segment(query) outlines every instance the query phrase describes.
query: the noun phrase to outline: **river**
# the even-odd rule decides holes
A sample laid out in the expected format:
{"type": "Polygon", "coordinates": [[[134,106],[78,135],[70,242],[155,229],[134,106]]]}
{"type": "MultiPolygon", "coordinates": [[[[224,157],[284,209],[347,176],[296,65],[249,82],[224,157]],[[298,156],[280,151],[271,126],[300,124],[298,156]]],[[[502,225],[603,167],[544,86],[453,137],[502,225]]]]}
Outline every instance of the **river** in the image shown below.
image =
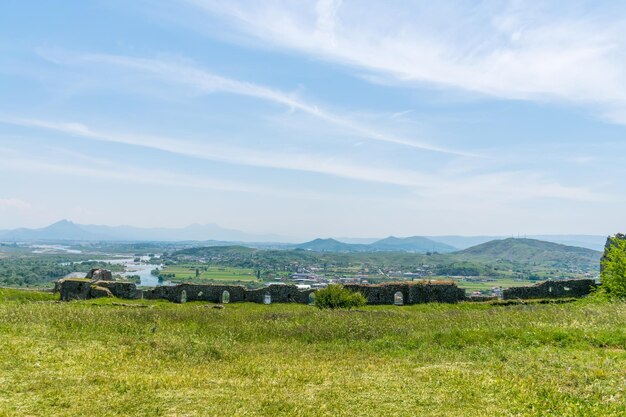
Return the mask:
{"type": "MultiPolygon", "coordinates": [[[[158,265],[146,263],[149,257],[145,256],[141,256],[139,262],[135,262],[135,258],[125,258],[125,257],[106,259],[97,259],[97,261],[113,264],[124,265],[126,271],[120,275],[125,276],[129,276],[136,275],[140,277],[140,280],[138,286],[145,287],[165,286],[176,285],[168,280],[159,281],[158,277],[151,274],[151,271],[157,268],[162,268],[162,265],[158,265]]],[[[65,277],[71,276],[75,277],[80,274],[84,277],[85,273],[73,273],[65,277]]]]}

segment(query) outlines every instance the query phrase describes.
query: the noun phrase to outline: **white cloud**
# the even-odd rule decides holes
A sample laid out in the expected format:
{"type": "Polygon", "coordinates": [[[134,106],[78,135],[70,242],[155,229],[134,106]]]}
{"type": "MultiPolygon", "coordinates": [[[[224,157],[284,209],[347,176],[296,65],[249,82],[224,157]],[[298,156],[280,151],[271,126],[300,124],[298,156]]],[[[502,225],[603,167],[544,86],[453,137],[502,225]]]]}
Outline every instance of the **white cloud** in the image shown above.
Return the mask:
{"type": "Polygon", "coordinates": [[[449,149],[426,142],[407,138],[376,128],[350,117],[309,102],[300,98],[296,95],[261,85],[224,77],[210,72],[193,65],[186,61],[178,60],[152,59],[106,54],[83,54],[77,55],[47,50],[39,53],[44,57],[57,63],[68,65],[92,64],[121,67],[130,70],[138,71],[142,74],[156,76],[169,83],[189,86],[204,94],[208,94],[219,91],[239,95],[251,97],[285,106],[292,110],[298,110],[330,124],[344,129],[365,139],[405,146],[418,149],[455,155],[472,156],[471,153],[460,150],[449,149]]]}
{"type": "Polygon", "coordinates": [[[7,198],[5,199],[0,199],[0,209],[25,210],[29,210],[33,207],[30,203],[16,198],[7,198]]]}
{"type": "Polygon", "coordinates": [[[593,11],[561,4],[550,5],[524,1],[504,2],[475,2],[430,3],[425,7],[415,3],[344,1],[338,10],[336,3],[322,8],[319,3],[301,2],[297,8],[289,1],[258,2],[245,0],[222,2],[210,0],[185,0],[212,15],[218,16],[229,23],[239,32],[260,40],[260,46],[268,44],[294,50],[328,60],[372,71],[374,76],[410,85],[429,85],[454,88],[506,99],[549,100],[594,106],[606,118],[614,122],[625,123],[626,105],[626,20],[618,13],[605,12],[595,1],[593,11]]]}

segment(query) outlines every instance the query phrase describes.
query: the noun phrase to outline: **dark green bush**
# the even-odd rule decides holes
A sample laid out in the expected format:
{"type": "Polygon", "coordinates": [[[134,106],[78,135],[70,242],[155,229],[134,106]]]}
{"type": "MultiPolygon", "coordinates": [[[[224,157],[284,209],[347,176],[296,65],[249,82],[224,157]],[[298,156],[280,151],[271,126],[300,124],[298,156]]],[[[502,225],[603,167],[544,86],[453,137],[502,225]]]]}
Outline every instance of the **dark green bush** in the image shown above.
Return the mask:
{"type": "Polygon", "coordinates": [[[360,292],[353,292],[345,288],[341,285],[335,284],[331,284],[325,288],[317,291],[315,295],[315,305],[321,309],[328,308],[332,309],[341,308],[345,308],[349,309],[353,307],[360,307],[365,305],[367,300],[360,292]]]}

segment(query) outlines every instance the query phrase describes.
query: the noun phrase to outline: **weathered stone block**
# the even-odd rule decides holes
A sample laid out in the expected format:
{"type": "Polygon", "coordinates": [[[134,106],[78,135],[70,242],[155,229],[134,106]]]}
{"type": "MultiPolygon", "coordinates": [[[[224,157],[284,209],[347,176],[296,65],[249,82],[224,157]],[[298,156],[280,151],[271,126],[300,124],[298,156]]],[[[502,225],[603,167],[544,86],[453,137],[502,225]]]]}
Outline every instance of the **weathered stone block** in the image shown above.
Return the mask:
{"type": "Polygon", "coordinates": [[[113,279],[111,271],[105,269],[99,268],[93,268],[87,273],[86,278],[94,280],[110,281],[114,280],[113,279]]]}
{"type": "Polygon", "coordinates": [[[108,288],[96,285],[91,285],[89,293],[89,298],[98,298],[109,297],[113,297],[113,295],[109,289],[108,288]]]}

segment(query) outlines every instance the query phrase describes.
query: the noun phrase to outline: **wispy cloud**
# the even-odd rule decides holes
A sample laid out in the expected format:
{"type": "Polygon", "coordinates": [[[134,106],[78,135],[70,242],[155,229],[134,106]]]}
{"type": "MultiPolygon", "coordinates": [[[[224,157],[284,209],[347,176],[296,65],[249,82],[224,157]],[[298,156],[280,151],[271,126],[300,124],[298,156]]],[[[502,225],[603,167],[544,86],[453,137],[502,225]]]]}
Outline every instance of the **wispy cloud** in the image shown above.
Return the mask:
{"type": "Polygon", "coordinates": [[[179,138],[163,137],[103,131],[91,128],[81,123],[69,122],[56,122],[31,119],[9,118],[0,118],[0,122],[29,127],[39,128],[94,140],[117,143],[154,149],[183,156],[247,166],[309,172],[356,180],[404,186],[417,186],[430,183],[432,178],[416,172],[374,167],[372,165],[364,166],[354,164],[335,156],[330,157],[321,155],[298,153],[286,153],[280,150],[268,151],[261,151],[248,148],[230,147],[195,141],[191,141],[179,138]]]}
{"type": "Polygon", "coordinates": [[[506,99],[549,100],[594,106],[606,118],[619,123],[626,123],[626,24],[619,14],[597,7],[592,11],[582,7],[571,9],[561,4],[552,7],[530,2],[484,2],[480,3],[459,1],[425,7],[394,2],[343,2],[340,7],[336,2],[319,1],[299,3],[300,7],[294,7],[287,1],[260,2],[241,0],[225,2],[210,0],[183,0],[210,14],[229,22],[234,30],[275,46],[283,47],[373,72],[376,76],[407,85],[449,87],[506,99]]]}
{"type": "MultiPolygon", "coordinates": [[[[533,172],[498,172],[479,174],[463,171],[459,174],[430,173],[356,165],[339,159],[307,154],[288,154],[280,152],[264,152],[248,149],[227,147],[187,141],[183,139],[99,131],[80,123],[68,123],[3,117],[0,122],[54,131],[91,140],[117,143],[159,150],[188,157],[263,168],[269,168],[311,172],[356,180],[395,185],[405,187],[418,198],[429,199],[445,204],[461,199],[520,201],[536,199],[557,199],[577,201],[607,201],[607,196],[579,186],[566,186],[533,172]]],[[[181,178],[174,173],[158,173],[121,172],[117,169],[95,170],[77,167],[66,167],[48,163],[47,167],[56,171],[73,172],[83,170],[91,175],[103,175],[109,178],[150,177],[149,181],[173,185],[197,186],[207,188],[272,194],[270,187],[252,187],[243,184],[223,182],[214,183],[205,179],[181,178]]],[[[3,162],[14,167],[22,166],[13,159],[3,162]]]]}
{"type": "MultiPolygon", "coordinates": [[[[242,193],[252,193],[270,196],[316,200],[324,200],[331,197],[322,194],[311,192],[304,193],[291,190],[280,190],[275,188],[228,180],[219,180],[205,176],[181,174],[177,172],[164,170],[131,168],[114,164],[111,160],[106,164],[109,169],[103,169],[99,166],[93,168],[85,165],[60,164],[53,161],[43,159],[19,157],[4,158],[0,157],[0,171],[11,172],[69,175],[73,177],[109,180],[118,182],[170,186],[178,188],[190,188],[202,190],[207,190],[242,193]]],[[[7,207],[28,208],[29,204],[16,199],[0,200],[0,207],[7,207]]],[[[83,155],[80,159],[87,159],[88,155],[83,155]]]]}
{"type": "Polygon", "coordinates": [[[105,54],[71,54],[48,50],[43,50],[39,53],[48,59],[65,65],[90,63],[94,64],[120,67],[153,76],[160,77],[163,81],[195,88],[199,93],[209,94],[213,92],[223,92],[250,97],[285,106],[290,109],[300,111],[330,124],[341,128],[364,139],[394,144],[423,150],[462,156],[476,156],[474,154],[460,150],[450,149],[426,142],[400,136],[374,127],[338,112],[329,110],[300,98],[296,95],[262,85],[225,77],[198,67],[186,61],[178,60],[153,59],[105,54]]]}

